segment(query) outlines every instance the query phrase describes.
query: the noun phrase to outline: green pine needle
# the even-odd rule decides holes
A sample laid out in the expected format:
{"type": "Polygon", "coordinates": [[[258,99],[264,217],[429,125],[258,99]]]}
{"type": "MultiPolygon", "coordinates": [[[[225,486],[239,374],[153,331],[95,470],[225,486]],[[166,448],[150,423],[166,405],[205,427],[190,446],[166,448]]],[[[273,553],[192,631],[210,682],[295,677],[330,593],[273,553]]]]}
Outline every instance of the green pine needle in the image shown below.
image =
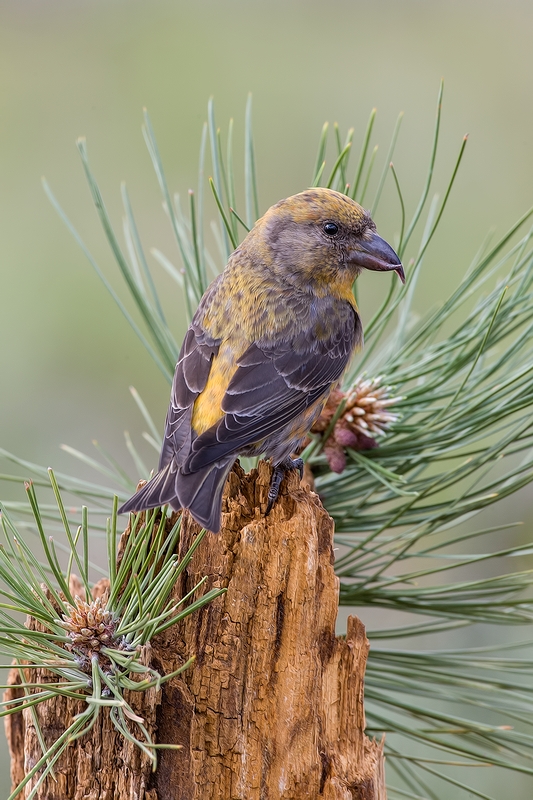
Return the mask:
{"type": "MultiPolygon", "coordinates": [[[[360,200],[372,193],[374,215],[386,188],[398,196],[398,247],[408,274],[405,288],[392,276],[387,296],[365,330],[366,348],[345,379],[345,391],[369,377],[394,390],[393,420],[371,451],[346,451],[346,466],[341,475],[331,472],[324,446],[344,408],[339,408],[324,438],[315,437],[305,452],[323,502],[334,519],[339,547],[336,569],[341,580],[340,602],[349,606],[382,608],[386,626],[369,634],[372,642],[366,678],[366,716],[371,734],[385,733],[391,797],[439,798],[443,780],[454,797],[487,797],[476,784],[476,773],[465,767],[493,765],[530,775],[533,754],[531,642],[512,646],[501,640],[501,631],[531,622],[533,573],[516,567],[516,559],[532,551],[525,545],[494,546],[494,536],[518,523],[474,527],[474,517],[533,481],[533,229],[522,232],[533,208],[493,245],[485,242],[450,296],[420,317],[415,314],[417,283],[422,269],[431,270],[431,244],[452,196],[467,141],[463,137],[447,184],[431,197],[439,144],[443,88],[441,84],[426,176],[414,211],[407,208],[401,183],[401,164],[391,165],[403,116],[398,118],[382,165],[373,139],[375,108],[369,118],[351,185],[346,180],[354,133],[333,127],[332,162],[329,166],[328,123],[322,127],[311,185],[329,185],[360,200]],[[446,648],[451,635],[478,622],[489,626],[500,645],[484,650],[446,648]],[[443,647],[430,651],[418,648],[415,636],[442,636],[443,647]],[[395,625],[397,611],[417,616],[395,625]],[[487,563],[489,572],[471,571],[487,563]]],[[[233,161],[233,121],[224,147],[211,99],[202,133],[198,189],[189,192],[186,210],[170,194],[150,119],[145,114],[145,137],[182,263],[152,248],[155,263],[171,275],[184,298],[189,320],[208,282],[260,215],[249,97],[245,115],[243,195],[240,199],[233,161]],[[206,245],[207,199],[220,254],[212,255],[206,245]],[[210,174],[214,201],[204,192],[210,174]]],[[[33,486],[28,493],[31,508],[21,503],[6,504],[2,519],[7,544],[0,548],[0,579],[5,583],[4,603],[0,608],[0,643],[12,657],[40,663],[64,653],[64,630],[56,626],[47,640],[31,632],[23,642],[12,614],[23,609],[42,620],[69,595],[67,576],[61,573],[56,552],[62,542],[44,536],[44,524],[67,536],[67,551],[88,592],[90,587],[86,513],[38,502],[33,486]],[[42,563],[22,541],[28,513],[33,512],[44,555],[42,563]],[[45,577],[50,595],[37,589],[45,577]]],[[[181,566],[171,561],[178,529],[149,545],[155,514],[135,527],[117,569],[115,545],[109,547],[111,598],[129,642],[142,642],[198,606],[189,597],[173,608],[164,601],[181,566]],[[150,569],[149,547],[159,547],[166,566],[155,576],[150,569]],[[127,574],[136,576],[121,594],[127,574]]],[[[165,320],[156,290],[157,280],[146,260],[127,193],[123,188],[125,249],[119,243],[81,143],[80,151],[94,203],[137,313],[136,317],[112,288],[47,187],[47,193],[127,319],[166,377],[171,379],[178,348],[165,320]]],[[[68,450],[103,476],[103,483],[92,483],[64,474],[56,474],[56,500],[63,491],[90,508],[93,532],[106,531],[103,521],[115,492],[126,498],[139,477],[149,478],[131,439],[127,440],[136,470],[131,477],[98,445],[98,458],[68,450]]],[[[102,699],[92,693],[85,717],[39,762],[51,771],[59,749],[93,723],[102,699]]],[[[35,477],[34,487],[47,486],[47,470],[0,450],[2,456],[35,477]]],[[[85,672],[71,684],[57,671],[57,683],[44,692],[85,694],[85,672]]],[[[147,430],[143,434],[156,448],[161,437],[139,395],[132,392],[147,430]]],[[[146,669],[115,649],[112,656],[124,687],[128,670],[146,669]]],[[[124,717],[113,699],[110,711],[114,724],[128,736],[124,717]]],[[[41,701],[30,682],[21,703],[41,701]]],[[[139,743],[154,755],[154,745],[140,732],[139,743]]],[[[116,532],[116,503],[106,530],[116,532]]],[[[108,688],[115,699],[119,681],[108,688]]],[[[96,670],[94,683],[107,680],[96,670]]],[[[21,480],[7,473],[2,480],[21,480]]]]}
{"type": "Polygon", "coordinates": [[[42,564],[26,544],[7,508],[0,502],[0,520],[4,541],[0,548],[0,595],[6,602],[0,602],[0,654],[24,666],[21,670],[23,696],[15,701],[0,702],[0,717],[31,708],[43,755],[10,796],[10,800],[18,796],[26,784],[39,772],[39,778],[29,796],[34,796],[69,743],[89,730],[99,714],[108,709],[118,730],[147,754],[155,767],[157,762],[156,747],[151,741],[142,719],[135,715],[124,695],[124,691],[145,691],[153,686],[158,689],[172,677],[191,665],[193,658],[171,675],[163,676],[142,662],[142,647],[155,636],[213,600],[226,590],[217,588],[201,595],[202,580],[186,596],[175,602],[169,598],[176,579],[189,562],[205,531],[197,536],[185,557],[180,561],[175,553],[180,534],[181,517],[171,526],[166,524],[165,510],[132,518],[131,530],[118,569],[116,563],[117,497],[108,523],[109,543],[108,556],[109,598],[92,601],[91,567],[88,555],[89,527],[87,508],[82,508],[82,523],[73,536],[55,475],[50,469],[49,478],[66,539],[69,556],[67,570],[62,570],[55,554],[52,540],[47,537],[34,486],[28,483],[26,489],[36,528],[39,532],[44,560],[42,564]],[[86,709],[68,724],[63,734],[49,746],[45,746],[35,708],[58,695],[86,702],[86,709]],[[56,676],[56,681],[38,685],[25,677],[38,668],[45,668],[56,676]],[[70,586],[71,568],[74,564],[84,590],[82,598],[72,596],[70,586]],[[38,621],[45,631],[30,630],[23,622],[29,614],[38,621]],[[91,629],[91,615],[104,625],[105,637],[97,624],[88,638],[86,628],[91,629]],[[130,679],[135,673],[148,676],[140,682],[130,679]],[[132,734],[131,723],[137,726],[137,732],[132,734]]]}

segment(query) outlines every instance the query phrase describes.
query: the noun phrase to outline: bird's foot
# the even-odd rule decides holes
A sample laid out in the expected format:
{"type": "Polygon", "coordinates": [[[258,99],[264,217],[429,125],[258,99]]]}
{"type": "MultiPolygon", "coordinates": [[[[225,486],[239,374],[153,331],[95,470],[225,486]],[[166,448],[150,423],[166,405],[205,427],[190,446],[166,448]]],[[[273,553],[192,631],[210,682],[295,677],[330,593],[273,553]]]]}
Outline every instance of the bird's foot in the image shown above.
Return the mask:
{"type": "Polygon", "coordinates": [[[294,469],[298,469],[301,481],[304,471],[304,461],[300,458],[293,459],[289,457],[274,467],[272,478],[268,493],[268,499],[266,512],[265,516],[268,516],[272,508],[278,497],[281,484],[286,472],[294,469]]]}

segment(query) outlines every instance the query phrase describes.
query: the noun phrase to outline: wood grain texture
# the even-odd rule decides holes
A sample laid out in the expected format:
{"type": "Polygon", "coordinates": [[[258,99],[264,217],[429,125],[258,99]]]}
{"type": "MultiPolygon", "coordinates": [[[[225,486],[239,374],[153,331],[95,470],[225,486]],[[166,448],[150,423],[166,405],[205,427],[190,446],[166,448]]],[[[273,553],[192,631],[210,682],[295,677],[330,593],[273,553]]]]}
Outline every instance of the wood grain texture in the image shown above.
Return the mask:
{"type": "MultiPolygon", "coordinates": [[[[223,524],[221,534],[207,534],[174,588],[176,598],[189,591],[202,576],[209,576],[204,590],[222,585],[228,592],[155,639],[145,661],[166,674],[195,652],[196,665],[165,686],[162,693],[138,697],[134,708],[145,717],[157,742],[180,743],[182,750],[161,750],[157,773],[151,773],[144,757],[118,738],[106,714],[92,733],[71,746],[58,765],[58,784],[48,781],[40,800],[105,798],[151,800],[386,800],[382,746],[364,736],[363,686],[368,644],[362,622],[350,616],[345,640],[335,636],[339,585],[333,569],[333,523],[316,496],[292,474],[283,482],[281,496],[268,518],[264,517],[271,472],[269,464],[262,463],[248,476],[237,466],[228,478],[223,505],[223,524]]],[[[17,781],[39,752],[30,717],[25,712],[8,719],[8,735],[13,759],[12,780],[17,781]]],[[[59,732],[73,710],[64,699],[46,707],[47,736],[59,732]]],[[[185,554],[198,530],[196,523],[185,514],[179,552],[185,554]]]]}

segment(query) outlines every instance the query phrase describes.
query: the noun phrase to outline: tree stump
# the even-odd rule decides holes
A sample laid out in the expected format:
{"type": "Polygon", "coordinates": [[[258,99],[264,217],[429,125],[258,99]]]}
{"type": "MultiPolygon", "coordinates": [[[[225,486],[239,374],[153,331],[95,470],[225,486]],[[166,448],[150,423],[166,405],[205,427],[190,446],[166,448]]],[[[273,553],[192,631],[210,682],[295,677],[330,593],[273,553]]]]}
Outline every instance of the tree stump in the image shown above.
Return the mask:
{"type": "MultiPolygon", "coordinates": [[[[317,497],[292,474],[283,483],[280,497],[268,518],[264,518],[271,468],[263,462],[247,476],[237,464],[228,481],[224,496],[222,533],[206,535],[174,589],[176,598],[184,595],[205,575],[209,576],[203,590],[223,585],[228,592],[154,639],[145,654],[146,662],[164,674],[176,669],[194,652],[196,664],[164,686],[163,691],[136,695],[135,709],[145,720],[156,742],[182,745],[181,750],[160,750],[157,772],[151,773],[147,758],[117,735],[105,712],[91,733],[71,745],[55,766],[56,781],[48,777],[36,796],[41,800],[260,800],[386,800],[382,745],[364,736],[363,685],[368,646],[363,625],[356,617],[349,617],[346,639],[335,637],[339,585],[333,569],[333,523],[317,497]]],[[[41,755],[30,710],[5,718],[12,759],[12,779],[16,784],[41,755]]],[[[37,707],[46,741],[57,736],[78,708],[67,699],[37,707]]],[[[199,527],[186,513],[182,526],[179,555],[185,555],[199,527]]],[[[18,671],[13,670],[9,697],[17,696],[18,671]]],[[[27,798],[31,785],[20,795],[27,798]]]]}

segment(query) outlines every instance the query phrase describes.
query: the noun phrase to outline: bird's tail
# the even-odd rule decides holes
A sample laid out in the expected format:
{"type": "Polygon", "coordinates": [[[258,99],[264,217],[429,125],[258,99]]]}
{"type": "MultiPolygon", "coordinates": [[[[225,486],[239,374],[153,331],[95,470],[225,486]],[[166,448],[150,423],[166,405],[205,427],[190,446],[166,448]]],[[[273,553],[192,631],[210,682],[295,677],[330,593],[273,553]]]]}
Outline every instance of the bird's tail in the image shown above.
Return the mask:
{"type": "Polygon", "coordinates": [[[119,514],[123,513],[134,512],[158,507],[168,503],[176,510],[180,510],[181,506],[176,491],[176,470],[171,461],[166,467],[161,470],[144,486],[138,491],[117,510],[119,514]]]}
{"type": "Polygon", "coordinates": [[[196,521],[208,530],[216,533],[220,531],[221,518],[222,494],[227,477],[235,461],[235,454],[231,455],[225,459],[209,465],[197,471],[188,473],[180,472],[177,482],[177,489],[180,502],[183,508],[187,508],[196,521]]]}
{"type": "Polygon", "coordinates": [[[194,472],[184,474],[176,469],[171,462],[119,508],[119,513],[124,513],[144,510],[161,506],[168,503],[176,510],[186,508],[200,525],[217,534],[220,530],[222,495],[226,480],[235,460],[235,455],[231,454],[228,458],[194,472]]]}

